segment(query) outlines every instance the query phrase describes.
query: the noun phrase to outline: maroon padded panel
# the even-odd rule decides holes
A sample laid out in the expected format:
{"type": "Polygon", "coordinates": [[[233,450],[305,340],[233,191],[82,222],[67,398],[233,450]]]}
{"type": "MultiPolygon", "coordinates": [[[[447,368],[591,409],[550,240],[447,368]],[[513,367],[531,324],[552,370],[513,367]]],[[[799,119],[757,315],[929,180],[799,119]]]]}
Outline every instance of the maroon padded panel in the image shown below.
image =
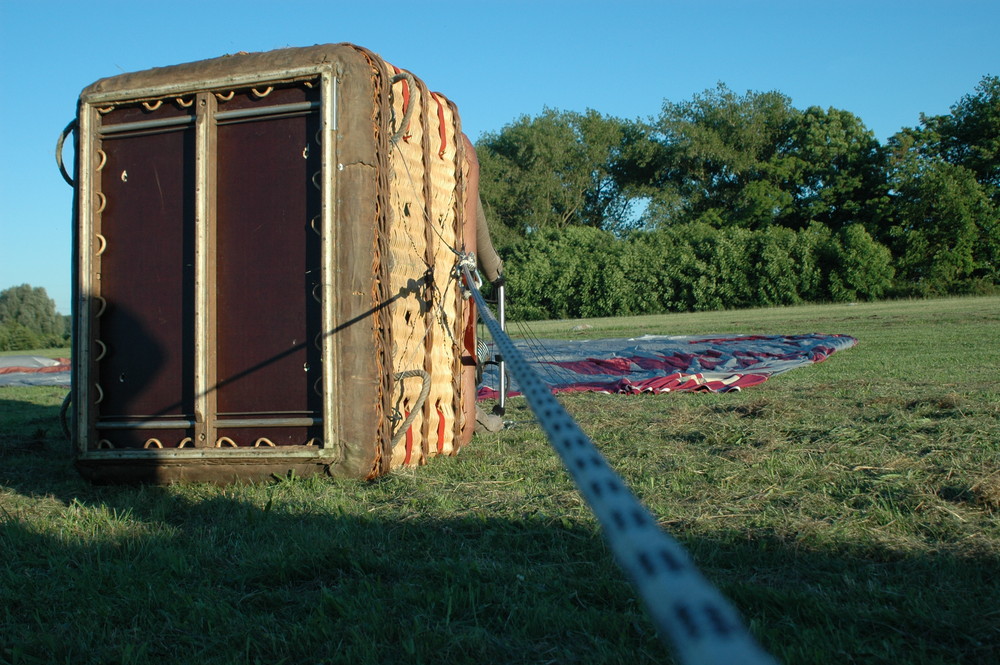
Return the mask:
{"type": "Polygon", "coordinates": [[[320,329],[320,306],[311,294],[320,281],[320,238],[310,229],[310,219],[319,213],[319,191],[310,180],[320,168],[319,148],[311,141],[318,128],[318,115],[276,116],[218,126],[217,311],[217,349],[218,413],[223,414],[319,413],[322,402],[314,386],[321,376],[320,353],[313,343],[320,329]]]}
{"type": "Polygon", "coordinates": [[[96,335],[107,347],[107,356],[98,363],[99,382],[105,398],[98,406],[100,417],[189,415],[193,413],[194,177],[194,130],[189,129],[105,138],[102,146],[108,157],[101,175],[101,190],[108,200],[101,218],[101,231],[108,245],[100,260],[99,294],[108,301],[105,313],[97,320],[96,335]]]}

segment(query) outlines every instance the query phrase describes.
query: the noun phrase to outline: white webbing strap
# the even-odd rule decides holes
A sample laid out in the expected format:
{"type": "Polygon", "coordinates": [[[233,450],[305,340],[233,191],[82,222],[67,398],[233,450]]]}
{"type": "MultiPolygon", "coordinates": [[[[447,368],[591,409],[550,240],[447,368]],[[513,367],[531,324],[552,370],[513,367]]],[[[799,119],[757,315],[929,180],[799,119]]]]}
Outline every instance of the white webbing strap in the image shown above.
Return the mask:
{"type": "Polygon", "coordinates": [[[653,517],[612,469],[593,443],[532,369],[490,312],[466,266],[463,272],[481,316],[534,414],[599,522],[611,550],[639,593],[663,636],[685,665],[773,665],[777,662],[760,647],[747,630],[736,609],[700,572],[682,546],[660,528],[653,517]]]}

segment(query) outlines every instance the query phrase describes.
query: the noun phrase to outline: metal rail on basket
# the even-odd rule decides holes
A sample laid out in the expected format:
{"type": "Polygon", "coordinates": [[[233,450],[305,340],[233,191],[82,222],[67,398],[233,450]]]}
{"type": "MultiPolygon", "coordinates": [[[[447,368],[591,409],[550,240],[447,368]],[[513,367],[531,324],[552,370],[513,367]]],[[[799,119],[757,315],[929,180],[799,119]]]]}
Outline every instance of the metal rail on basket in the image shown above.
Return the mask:
{"type": "MultiPolygon", "coordinates": [[[[501,416],[506,414],[507,388],[506,363],[502,354],[496,353],[499,374],[498,389],[499,395],[497,404],[494,408],[494,414],[501,416]]],[[[502,277],[497,283],[497,300],[498,322],[501,329],[506,333],[506,308],[505,285],[502,277]]]]}

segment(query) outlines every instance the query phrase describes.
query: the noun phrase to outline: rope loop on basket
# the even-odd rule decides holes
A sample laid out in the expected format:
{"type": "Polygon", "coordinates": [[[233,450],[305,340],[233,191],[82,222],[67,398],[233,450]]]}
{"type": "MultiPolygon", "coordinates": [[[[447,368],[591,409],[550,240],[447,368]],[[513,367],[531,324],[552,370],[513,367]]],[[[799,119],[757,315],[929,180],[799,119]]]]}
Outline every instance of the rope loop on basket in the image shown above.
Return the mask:
{"type": "Polygon", "coordinates": [[[65,167],[62,154],[65,141],[68,136],[77,129],[77,122],[75,119],[68,123],[58,138],[55,154],[56,159],[59,170],[64,179],[71,187],[75,187],[75,183],[65,167]]]}
{"type": "Polygon", "coordinates": [[[394,378],[398,381],[408,378],[418,377],[422,379],[422,387],[415,403],[407,416],[393,435],[390,444],[393,449],[403,437],[418,415],[422,412],[423,406],[431,390],[431,378],[429,373],[421,369],[416,369],[395,373],[394,378]]]}
{"type": "MultiPolygon", "coordinates": [[[[407,128],[408,128],[413,111],[414,104],[409,104],[404,110],[403,118],[397,127],[396,131],[390,139],[390,146],[394,146],[403,138],[407,128]]],[[[406,81],[411,91],[417,89],[414,77],[408,72],[402,71],[391,78],[390,92],[392,85],[400,81],[406,81]]]]}

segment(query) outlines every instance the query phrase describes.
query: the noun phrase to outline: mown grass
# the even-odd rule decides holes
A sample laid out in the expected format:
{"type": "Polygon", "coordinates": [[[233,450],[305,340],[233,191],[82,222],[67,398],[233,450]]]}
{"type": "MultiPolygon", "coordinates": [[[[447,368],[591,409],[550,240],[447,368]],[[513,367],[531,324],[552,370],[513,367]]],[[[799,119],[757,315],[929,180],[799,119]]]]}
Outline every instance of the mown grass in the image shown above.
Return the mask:
{"type": "Polygon", "coordinates": [[[51,358],[69,358],[71,350],[69,346],[65,347],[11,351],[0,351],[0,356],[39,356],[51,358]]]}
{"type": "MultiPolygon", "coordinates": [[[[669,655],[606,551],[592,518],[519,399],[510,401],[514,429],[475,440],[462,454],[368,484],[315,478],[236,486],[92,487],[77,478],[57,424],[60,388],[0,388],[0,661],[14,663],[427,663],[669,663],[669,655]]],[[[859,346],[741,393],[623,397],[573,394],[562,400],[667,530],[683,541],[705,573],[736,603],[764,645],[784,663],[1000,663],[1000,298],[977,298],[807,307],[587,321],[589,337],[722,332],[771,333],[838,332],[859,337],[859,346]]],[[[576,320],[533,325],[539,336],[575,336],[576,320]]]]}

